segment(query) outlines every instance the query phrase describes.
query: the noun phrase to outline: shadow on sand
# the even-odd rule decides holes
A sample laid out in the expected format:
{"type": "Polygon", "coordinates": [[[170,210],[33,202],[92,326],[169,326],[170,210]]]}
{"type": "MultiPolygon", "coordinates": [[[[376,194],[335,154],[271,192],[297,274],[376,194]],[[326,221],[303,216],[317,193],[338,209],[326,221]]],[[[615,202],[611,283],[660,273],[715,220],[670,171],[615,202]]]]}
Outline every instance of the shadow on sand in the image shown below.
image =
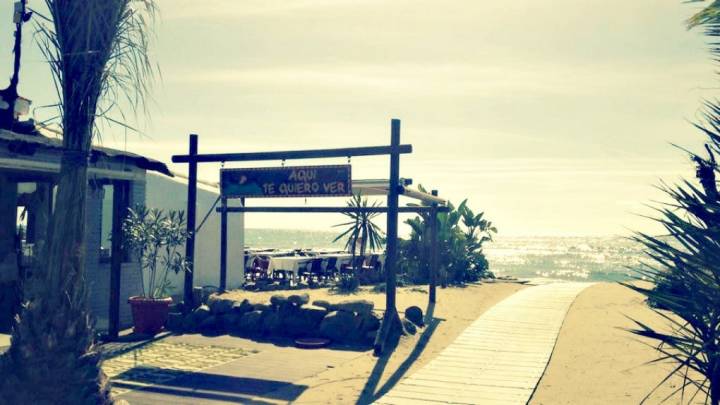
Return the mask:
{"type": "Polygon", "coordinates": [[[265,401],[251,398],[255,397],[264,398],[274,401],[292,401],[301,395],[308,387],[280,381],[232,376],[199,372],[187,372],[175,370],[143,366],[134,368],[114,377],[112,384],[114,388],[135,390],[119,396],[131,403],[172,403],[176,404],[193,403],[206,403],[202,401],[217,401],[225,403],[269,404],[265,401]]]}
{"type": "Polygon", "coordinates": [[[427,308],[425,318],[425,322],[426,326],[420,336],[413,350],[381,387],[377,388],[387,365],[399,342],[399,337],[396,333],[393,339],[387,342],[385,353],[379,357],[377,362],[363,389],[360,397],[357,402],[358,405],[364,405],[372,403],[390,391],[405,375],[409,369],[419,357],[424,350],[439,324],[442,320],[434,317],[435,304],[431,303],[427,308]]]}

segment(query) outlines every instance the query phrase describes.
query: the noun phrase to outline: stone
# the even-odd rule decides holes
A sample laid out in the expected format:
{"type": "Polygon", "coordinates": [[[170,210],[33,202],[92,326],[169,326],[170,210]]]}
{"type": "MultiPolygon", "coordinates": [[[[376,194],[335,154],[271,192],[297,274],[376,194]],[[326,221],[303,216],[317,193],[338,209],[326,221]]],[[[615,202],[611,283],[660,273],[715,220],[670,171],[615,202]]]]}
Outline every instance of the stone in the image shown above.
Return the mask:
{"type": "Polygon", "coordinates": [[[316,300],[311,304],[317,307],[321,307],[326,309],[326,310],[330,311],[334,310],[333,307],[333,305],[329,302],[325,300],[316,300]]]}
{"type": "Polygon", "coordinates": [[[232,310],[233,313],[241,315],[254,309],[253,305],[246,299],[245,299],[241,301],[237,301],[233,303],[232,310]]]}
{"type": "Polygon", "coordinates": [[[217,295],[211,295],[208,299],[207,304],[213,314],[222,314],[229,313],[232,309],[235,302],[231,299],[223,298],[217,295]]]}
{"type": "Polygon", "coordinates": [[[409,306],[405,311],[405,318],[406,318],[417,326],[421,327],[424,326],[424,320],[423,313],[422,309],[416,306],[409,306]]]}
{"type": "Polygon", "coordinates": [[[261,330],[264,334],[274,336],[280,335],[282,330],[283,323],[280,315],[278,312],[270,311],[265,311],[262,316],[262,323],[261,330]]]}
{"type": "Polygon", "coordinates": [[[353,312],[359,314],[371,314],[374,307],[374,303],[370,301],[366,300],[353,300],[351,301],[345,301],[334,305],[333,309],[340,311],[353,312]]]}
{"type": "Polygon", "coordinates": [[[212,314],[209,307],[207,305],[203,304],[194,310],[192,313],[194,320],[195,324],[197,325],[201,324],[204,320],[211,316],[212,314]]]}
{"type": "Polygon", "coordinates": [[[309,295],[305,293],[306,294],[295,294],[291,295],[287,298],[288,302],[289,302],[297,306],[301,306],[305,304],[309,303],[309,295]]]}
{"type": "Polygon", "coordinates": [[[375,331],[380,328],[381,320],[374,312],[369,314],[359,315],[360,321],[360,328],[362,332],[367,333],[371,331],[375,331]]]}
{"type": "Polygon", "coordinates": [[[233,312],[223,315],[223,329],[230,331],[235,331],[238,329],[238,325],[242,314],[233,312]]]}
{"type": "Polygon", "coordinates": [[[198,330],[205,332],[214,332],[218,330],[217,320],[217,316],[212,315],[202,320],[198,325],[198,330]]]}
{"type": "Polygon", "coordinates": [[[314,306],[306,306],[308,307],[303,307],[299,309],[300,316],[305,318],[312,322],[315,326],[316,329],[322,320],[329,313],[325,308],[314,306]]]}
{"type": "Polygon", "coordinates": [[[271,309],[271,306],[267,304],[263,304],[259,303],[257,304],[253,304],[253,310],[256,311],[265,311],[271,309]]]}
{"type": "Polygon", "coordinates": [[[282,317],[282,326],[280,332],[284,335],[292,337],[307,337],[312,336],[316,333],[319,322],[315,323],[311,316],[302,316],[304,315],[299,313],[294,316],[282,317]]]}
{"type": "Polygon", "coordinates": [[[280,295],[274,295],[270,298],[270,302],[272,306],[276,308],[288,301],[287,300],[287,297],[280,295]]]}
{"type": "Polygon", "coordinates": [[[166,323],[166,327],[169,331],[176,332],[182,332],[184,328],[183,325],[185,317],[182,313],[178,312],[170,312],[167,319],[166,323]]]}
{"type": "Polygon", "coordinates": [[[259,333],[262,323],[263,311],[254,310],[246,313],[241,316],[237,324],[237,330],[244,333],[250,334],[259,333]]]}
{"type": "Polygon", "coordinates": [[[344,311],[333,311],[326,315],[320,324],[319,332],[322,337],[338,342],[344,342],[358,340],[359,324],[359,318],[355,316],[352,312],[344,311]]]}
{"type": "Polygon", "coordinates": [[[406,318],[404,318],[401,320],[404,332],[409,335],[415,335],[417,332],[417,328],[415,324],[406,318]]]}
{"type": "Polygon", "coordinates": [[[192,332],[196,331],[196,325],[195,318],[193,313],[188,313],[190,314],[185,315],[183,319],[182,328],[184,332],[192,332]]]}

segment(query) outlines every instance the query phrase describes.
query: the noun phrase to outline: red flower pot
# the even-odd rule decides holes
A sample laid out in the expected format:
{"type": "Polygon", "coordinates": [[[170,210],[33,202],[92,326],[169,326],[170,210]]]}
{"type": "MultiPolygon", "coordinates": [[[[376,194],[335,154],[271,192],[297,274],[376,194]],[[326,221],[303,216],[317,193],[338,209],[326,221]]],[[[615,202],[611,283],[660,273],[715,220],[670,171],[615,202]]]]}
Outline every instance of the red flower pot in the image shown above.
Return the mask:
{"type": "Polygon", "coordinates": [[[134,332],[140,334],[149,334],[154,335],[160,332],[163,328],[168,316],[170,303],[172,304],[172,298],[167,298],[155,299],[137,296],[128,298],[128,302],[131,306],[134,326],[134,332]]]}

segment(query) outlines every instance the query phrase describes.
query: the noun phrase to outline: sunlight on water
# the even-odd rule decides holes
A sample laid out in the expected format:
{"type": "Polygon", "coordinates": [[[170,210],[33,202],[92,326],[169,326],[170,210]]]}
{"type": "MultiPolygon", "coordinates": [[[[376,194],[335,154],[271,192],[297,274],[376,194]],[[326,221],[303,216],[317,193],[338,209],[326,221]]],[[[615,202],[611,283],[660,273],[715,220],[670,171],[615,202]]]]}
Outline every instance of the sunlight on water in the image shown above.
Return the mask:
{"type": "MultiPolygon", "coordinates": [[[[588,281],[617,281],[628,280],[634,274],[630,269],[638,264],[641,257],[641,248],[636,243],[620,237],[499,237],[493,242],[485,245],[485,251],[492,271],[499,276],[512,276],[520,278],[537,278],[588,281]]],[[[342,248],[343,242],[332,243],[337,233],[325,231],[265,229],[247,229],[245,245],[253,247],[282,248],[342,248]]]]}

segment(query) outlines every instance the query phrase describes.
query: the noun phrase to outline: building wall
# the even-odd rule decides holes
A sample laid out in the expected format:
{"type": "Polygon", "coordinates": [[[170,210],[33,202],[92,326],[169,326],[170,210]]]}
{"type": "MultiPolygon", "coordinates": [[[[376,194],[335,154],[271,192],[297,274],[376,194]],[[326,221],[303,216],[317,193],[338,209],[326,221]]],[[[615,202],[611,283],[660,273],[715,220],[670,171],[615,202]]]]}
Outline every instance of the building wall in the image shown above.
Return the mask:
{"type": "MultiPolygon", "coordinates": [[[[88,195],[86,205],[86,274],[88,289],[88,302],[91,314],[95,317],[98,330],[107,329],[110,293],[110,263],[100,263],[100,250],[102,239],[107,239],[110,235],[103,235],[102,224],[104,191],[102,187],[97,187],[90,183],[88,187],[88,195]]],[[[120,324],[121,328],[129,327],[132,323],[130,307],[127,301],[129,297],[142,294],[142,287],[143,277],[138,262],[134,260],[122,264],[121,277],[120,304],[120,324]]],[[[144,203],[145,197],[145,180],[138,180],[130,183],[130,206],[144,203]]]]}
{"type": "MultiPolygon", "coordinates": [[[[213,210],[205,223],[195,237],[195,261],[194,286],[218,286],[220,274],[220,215],[213,210]]],[[[187,182],[179,179],[148,173],[146,184],[147,189],[146,198],[147,207],[168,210],[187,210],[187,182]]],[[[242,286],[244,279],[244,221],[243,214],[237,213],[228,215],[228,265],[227,284],[228,288],[236,288],[242,286]]],[[[218,197],[218,190],[199,184],[197,196],[196,221],[198,227],[218,197]]],[[[172,276],[173,295],[182,295],[184,282],[184,274],[178,274],[172,276]]]]}

